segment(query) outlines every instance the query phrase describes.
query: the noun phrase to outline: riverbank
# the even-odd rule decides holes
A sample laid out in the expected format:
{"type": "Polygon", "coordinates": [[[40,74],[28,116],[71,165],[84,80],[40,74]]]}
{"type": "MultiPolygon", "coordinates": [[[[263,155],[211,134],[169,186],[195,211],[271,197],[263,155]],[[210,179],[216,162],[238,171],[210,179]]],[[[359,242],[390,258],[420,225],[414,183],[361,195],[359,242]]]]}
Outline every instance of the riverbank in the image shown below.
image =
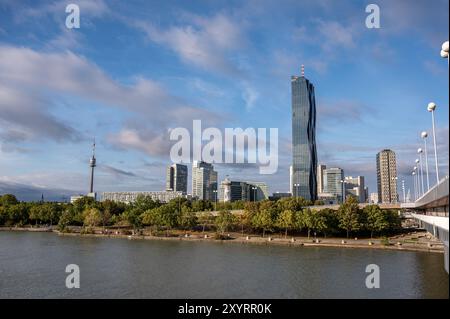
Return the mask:
{"type": "Polygon", "coordinates": [[[0,227],[0,231],[17,231],[40,232],[53,232],[60,236],[94,237],[99,238],[115,238],[133,240],[158,240],[212,242],[263,245],[278,245],[298,247],[328,247],[347,248],[376,249],[440,253],[444,252],[442,243],[441,243],[424,232],[415,232],[389,237],[388,240],[377,238],[370,239],[344,238],[311,238],[295,236],[296,237],[270,236],[263,237],[256,235],[242,235],[242,233],[227,233],[224,239],[215,239],[215,233],[208,232],[202,233],[198,232],[180,233],[169,236],[155,236],[150,234],[134,235],[121,234],[119,231],[106,233],[92,233],[68,232],[62,233],[52,227],[41,228],[21,227],[0,227]]]}

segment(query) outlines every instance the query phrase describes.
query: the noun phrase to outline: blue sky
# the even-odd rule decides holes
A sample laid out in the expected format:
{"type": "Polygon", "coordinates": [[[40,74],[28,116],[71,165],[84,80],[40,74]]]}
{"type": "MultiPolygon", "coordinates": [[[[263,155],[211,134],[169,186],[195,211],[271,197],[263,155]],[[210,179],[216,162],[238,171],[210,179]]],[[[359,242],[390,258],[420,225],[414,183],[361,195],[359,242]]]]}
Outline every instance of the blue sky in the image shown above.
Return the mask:
{"type": "Polygon", "coordinates": [[[332,1],[328,0],[276,1],[20,1],[0,0],[0,191],[11,189],[19,193],[24,185],[52,195],[64,190],[68,193],[86,191],[88,187],[88,162],[92,137],[96,136],[98,165],[95,185],[96,191],[133,190],[162,190],[165,186],[165,166],[170,162],[169,151],[173,142],[169,141],[168,130],[175,127],[192,127],[192,119],[201,119],[204,127],[274,127],[279,129],[279,170],[275,175],[259,175],[257,167],[250,165],[217,165],[220,181],[228,174],[232,179],[267,181],[271,192],[289,190],[289,177],[291,128],[290,75],[299,75],[301,63],[305,65],[306,76],[315,84],[317,107],[317,138],[319,162],[331,166],[344,168],[346,175],[365,175],[370,192],[376,191],[375,155],[381,149],[390,148],[397,152],[399,179],[404,179],[408,188],[416,149],[422,146],[420,131],[431,130],[431,116],[426,110],[427,103],[433,101],[439,106],[436,113],[441,175],[448,174],[448,69],[446,61],[439,56],[440,46],[448,37],[448,0],[419,1],[332,1]],[[367,29],[365,6],[370,3],[378,3],[381,13],[381,29],[367,29]],[[81,24],[80,29],[67,29],[65,8],[71,2],[80,6],[81,24]]]}

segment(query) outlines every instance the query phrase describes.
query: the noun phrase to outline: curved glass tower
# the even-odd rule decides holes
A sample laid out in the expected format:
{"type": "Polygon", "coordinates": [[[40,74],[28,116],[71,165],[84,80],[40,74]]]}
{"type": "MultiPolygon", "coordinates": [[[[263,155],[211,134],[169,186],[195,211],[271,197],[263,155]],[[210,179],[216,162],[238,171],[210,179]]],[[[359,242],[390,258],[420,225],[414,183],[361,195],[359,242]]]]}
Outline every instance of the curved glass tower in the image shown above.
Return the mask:
{"type": "Polygon", "coordinates": [[[292,144],[293,160],[291,182],[292,196],[297,197],[301,197],[313,201],[317,199],[317,183],[316,179],[317,161],[317,156],[315,136],[316,118],[316,110],[314,88],[313,84],[304,77],[302,66],[302,76],[291,76],[292,98],[292,144]]]}

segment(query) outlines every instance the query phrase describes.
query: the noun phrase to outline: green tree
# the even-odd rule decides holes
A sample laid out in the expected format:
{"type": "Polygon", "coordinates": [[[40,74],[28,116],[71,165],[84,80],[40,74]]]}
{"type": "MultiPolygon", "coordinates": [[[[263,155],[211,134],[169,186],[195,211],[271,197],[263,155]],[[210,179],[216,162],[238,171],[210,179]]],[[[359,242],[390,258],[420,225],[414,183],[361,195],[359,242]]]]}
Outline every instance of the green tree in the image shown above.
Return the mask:
{"type": "Polygon", "coordinates": [[[197,226],[198,221],[197,217],[195,213],[188,210],[182,210],[181,214],[178,216],[180,216],[179,225],[184,229],[191,229],[197,226]]]}
{"type": "Polygon", "coordinates": [[[269,209],[262,209],[262,210],[258,212],[253,216],[252,220],[252,224],[254,228],[259,229],[263,231],[263,237],[265,237],[265,232],[268,231],[272,231],[274,226],[273,214],[271,210],[269,209]]]}
{"type": "Polygon", "coordinates": [[[360,220],[359,215],[359,210],[358,203],[354,197],[352,195],[346,199],[345,203],[341,204],[338,211],[339,213],[339,227],[346,231],[347,239],[349,236],[350,232],[359,230],[361,226],[359,220],[360,220]]]}
{"type": "Polygon", "coordinates": [[[321,230],[326,238],[328,234],[330,234],[338,232],[339,228],[339,220],[338,215],[336,211],[328,208],[326,208],[317,212],[324,220],[325,227],[321,230]]]}
{"type": "Polygon", "coordinates": [[[95,208],[88,208],[84,211],[83,215],[84,219],[84,226],[89,227],[95,227],[101,224],[102,220],[102,218],[101,214],[99,210],[95,208]]]}
{"type": "Polygon", "coordinates": [[[141,209],[137,208],[133,208],[126,210],[122,215],[123,219],[129,223],[133,228],[134,232],[142,227],[142,224],[141,209]]]}
{"type": "Polygon", "coordinates": [[[233,225],[234,221],[234,217],[231,213],[231,212],[227,210],[225,211],[220,211],[218,215],[215,219],[215,224],[217,231],[221,233],[223,235],[226,230],[233,225]]]}
{"type": "Polygon", "coordinates": [[[386,214],[382,211],[378,205],[369,205],[364,207],[363,211],[365,222],[365,227],[369,230],[371,234],[372,239],[374,232],[381,232],[385,230],[389,227],[389,222],[388,222],[386,214]]]}
{"type": "Polygon", "coordinates": [[[6,206],[15,205],[19,203],[19,202],[15,196],[11,194],[5,194],[1,196],[0,197],[0,206],[6,206]]]}
{"type": "Polygon", "coordinates": [[[198,221],[201,226],[202,224],[202,233],[204,233],[206,226],[207,225],[211,223],[212,218],[212,214],[209,212],[200,212],[198,216],[198,221]]]}
{"type": "Polygon", "coordinates": [[[73,222],[73,214],[74,212],[68,209],[64,211],[63,212],[58,223],[58,230],[62,232],[66,231],[68,226],[72,224],[73,222]]]}
{"type": "Polygon", "coordinates": [[[285,230],[285,238],[287,238],[288,230],[289,230],[293,228],[295,224],[295,215],[293,211],[288,209],[286,209],[279,214],[276,221],[276,226],[280,228],[285,230]]]}

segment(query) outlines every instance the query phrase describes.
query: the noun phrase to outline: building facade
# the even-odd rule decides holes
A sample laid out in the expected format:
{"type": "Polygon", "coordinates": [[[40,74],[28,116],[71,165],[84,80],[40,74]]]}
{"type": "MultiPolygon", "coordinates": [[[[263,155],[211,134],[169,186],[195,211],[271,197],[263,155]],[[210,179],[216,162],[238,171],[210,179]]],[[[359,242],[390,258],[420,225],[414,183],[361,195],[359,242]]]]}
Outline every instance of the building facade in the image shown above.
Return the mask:
{"type": "Polygon", "coordinates": [[[324,170],[326,169],[326,165],[320,164],[317,167],[317,194],[324,193],[324,170]]]}
{"type": "Polygon", "coordinates": [[[213,165],[202,161],[194,161],[192,168],[192,196],[201,200],[208,200],[215,201],[217,195],[218,174],[214,169],[213,165]]]}
{"type": "Polygon", "coordinates": [[[394,203],[398,201],[397,184],[397,178],[396,157],[395,153],[391,150],[385,149],[381,151],[376,155],[377,178],[378,198],[378,203],[394,203]]]}
{"type": "Polygon", "coordinates": [[[139,195],[151,197],[153,200],[163,202],[161,203],[166,203],[173,199],[180,197],[187,197],[183,192],[171,191],[132,191],[128,192],[102,192],[102,201],[109,200],[119,202],[128,203],[126,204],[132,203],[136,200],[139,195]]]}
{"type": "Polygon", "coordinates": [[[351,195],[355,197],[358,201],[360,203],[365,203],[366,201],[366,192],[364,180],[364,176],[360,176],[354,177],[350,176],[346,176],[345,179],[345,188],[346,194],[344,195],[351,195]]]}
{"type": "Polygon", "coordinates": [[[369,202],[371,204],[376,204],[380,203],[378,201],[378,193],[370,193],[370,197],[369,202]]]}
{"type": "Polygon", "coordinates": [[[176,191],[183,192],[185,195],[187,192],[188,170],[186,165],[179,164],[175,164],[167,166],[166,173],[166,191],[176,191]]]}
{"type": "Polygon", "coordinates": [[[242,201],[258,201],[270,198],[268,197],[268,189],[266,184],[262,182],[254,182],[236,181],[232,181],[227,178],[221,182],[219,190],[219,200],[223,202],[242,201]]]}
{"type": "Polygon", "coordinates": [[[343,169],[339,168],[328,168],[324,170],[324,193],[328,194],[337,198],[339,202],[343,202],[344,198],[344,187],[342,181],[344,181],[344,173],[343,169]]]}
{"type": "Polygon", "coordinates": [[[302,76],[291,76],[292,102],[292,150],[293,154],[292,175],[291,187],[293,196],[300,197],[313,201],[317,199],[317,186],[316,181],[317,157],[315,133],[316,129],[316,110],[314,86],[304,75],[303,66],[302,69],[302,76]]]}

